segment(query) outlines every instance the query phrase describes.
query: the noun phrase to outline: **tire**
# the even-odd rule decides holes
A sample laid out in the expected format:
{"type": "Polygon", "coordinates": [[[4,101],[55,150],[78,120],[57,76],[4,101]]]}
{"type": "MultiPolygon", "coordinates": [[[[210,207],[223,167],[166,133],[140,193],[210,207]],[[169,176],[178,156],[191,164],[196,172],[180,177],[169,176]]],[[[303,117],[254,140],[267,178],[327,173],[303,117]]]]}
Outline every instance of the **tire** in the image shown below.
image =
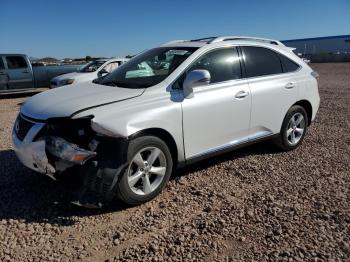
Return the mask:
{"type": "Polygon", "coordinates": [[[302,142],[305,136],[307,129],[308,123],[308,119],[306,111],[303,107],[298,105],[293,105],[288,111],[283,121],[279,136],[275,141],[275,143],[281,150],[286,151],[292,150],[298,147],[302,142]]]}
{"type": "Polygon", "coordinates": [[[172,157],[169,149],[166,143],[157,137],[151,136],[144,136],[136,138],[129,143],[127,155],[127,166],[118,181],[116,187],[117,197],[126,204],[133,205],[138,205],[147,202],[154,198],[160,193],[167,183],[172,173],[173,163],[172,157]]]}

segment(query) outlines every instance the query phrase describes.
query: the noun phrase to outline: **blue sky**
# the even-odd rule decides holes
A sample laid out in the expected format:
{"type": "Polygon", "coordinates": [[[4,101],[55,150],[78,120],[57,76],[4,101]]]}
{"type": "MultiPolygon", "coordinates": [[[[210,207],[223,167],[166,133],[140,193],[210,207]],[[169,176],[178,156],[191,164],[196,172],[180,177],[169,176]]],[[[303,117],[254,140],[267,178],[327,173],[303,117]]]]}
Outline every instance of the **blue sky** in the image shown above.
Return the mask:
{"type": "Polygon", "coordinates": [[[0,7],[0,53],[23,53],[36,57],[52,56],[56,58],[89,56],[113,56],[133,54],[158,45],[169,40],[178,39],[189,39],[219,35],[248,35],[280,39],[287,39],[335,35],[350,34],[350,0],[316,1],[303,1],[299,0],[289,1],[266,0],[234,1],[180,0],[172,1],[140,0],[122,1],[102,0],[98,1],[88,0],[51,0],[1,0],[0,7]]]}

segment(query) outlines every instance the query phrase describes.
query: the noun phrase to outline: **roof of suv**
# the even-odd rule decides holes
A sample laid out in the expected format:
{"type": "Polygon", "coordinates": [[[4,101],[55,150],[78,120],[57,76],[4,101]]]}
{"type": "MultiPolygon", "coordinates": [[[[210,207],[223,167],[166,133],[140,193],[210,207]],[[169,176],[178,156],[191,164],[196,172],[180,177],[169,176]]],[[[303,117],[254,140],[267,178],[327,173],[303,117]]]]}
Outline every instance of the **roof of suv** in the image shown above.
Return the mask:
{"type": "Polygon", "coordinates": [[[233,43],[241,45],[245,44],[257,44],[263,46],[271,46],[279,48],[291,52],[295,48],[290,48],[285,46],[284,44],[277,40],[262,38],[246,36],[222,36],[218,37],[208,37],[199,39],[191,40],[176,40],[168,42],[161,46],[174,47],[197,47],[199,48],[205,46],[214,45],[221,45],[225,42],[226,43],[233,43]]]}
{"type": "Polygon", "coordinates": [[[209,37],[191,40],[176,40],[168,42],[162,45],[163,46],[171,46],[175,44],[177,45],[181,44],[185,44],[187,45],[196,47],[214,43],[231,41],[249,41],[272,44],[273,45],[284,46],[284,44],[277,40],[262,38],[246,36],[222,36],[218,37],[209,37]]]}

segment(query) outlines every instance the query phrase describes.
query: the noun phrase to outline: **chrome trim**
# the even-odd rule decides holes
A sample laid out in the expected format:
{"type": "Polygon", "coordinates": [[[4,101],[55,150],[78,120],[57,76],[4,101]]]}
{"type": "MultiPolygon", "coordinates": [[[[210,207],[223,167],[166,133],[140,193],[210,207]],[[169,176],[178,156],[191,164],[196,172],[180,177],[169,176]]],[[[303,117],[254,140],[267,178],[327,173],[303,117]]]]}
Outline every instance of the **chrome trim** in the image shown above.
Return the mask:
{"type": "Polygon", "coordinates": [[[224,150],[230,148],[234,149],[236,147],[243,144],[256,141],[257,140],[269,137],[273,135],[274,134],[270,131],[260,131],[250,136],[235,140],[231,141],[228,143],[224,145],[213,148],[198,154],[196,154],[188,158],[185,159],[188,160],[192,160],[190,159],[201,157],[207,155],[224,150]]]}
{"type": "Polygon", "coordinates": [[[21,117],[27,121],[33,123],[34,124],[39,123],[34,121],[33,120],[21,113],[20,112],[20,117],[21,117]]]}
{"type": "Polygon", "coordinates": [[[248,138],[249,141],[253,141],[263,138],[270,136],[271,136],[274,134],[270,131],[260,131],[252,135],[248,138]]]}

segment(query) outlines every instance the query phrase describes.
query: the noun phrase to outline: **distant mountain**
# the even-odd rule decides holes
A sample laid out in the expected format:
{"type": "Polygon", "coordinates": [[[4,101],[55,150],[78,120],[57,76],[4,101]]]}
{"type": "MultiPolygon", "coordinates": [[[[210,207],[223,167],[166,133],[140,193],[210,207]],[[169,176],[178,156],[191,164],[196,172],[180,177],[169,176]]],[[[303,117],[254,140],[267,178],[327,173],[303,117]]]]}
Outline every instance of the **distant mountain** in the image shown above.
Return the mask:
{"type": "Polygon", "coordinates": [[[35,61],[37,62],[52,63],[57,63],[61,60],[59,60],[55,58],[49,57],[44,57],[46,58],[42,58],[35,61]]]}
{"type": "Polygon", "coordinates": [[[33,57],[29,57],[30,62],[31,61],[35,61],[39,60],[39,58],[33,57]]]}

